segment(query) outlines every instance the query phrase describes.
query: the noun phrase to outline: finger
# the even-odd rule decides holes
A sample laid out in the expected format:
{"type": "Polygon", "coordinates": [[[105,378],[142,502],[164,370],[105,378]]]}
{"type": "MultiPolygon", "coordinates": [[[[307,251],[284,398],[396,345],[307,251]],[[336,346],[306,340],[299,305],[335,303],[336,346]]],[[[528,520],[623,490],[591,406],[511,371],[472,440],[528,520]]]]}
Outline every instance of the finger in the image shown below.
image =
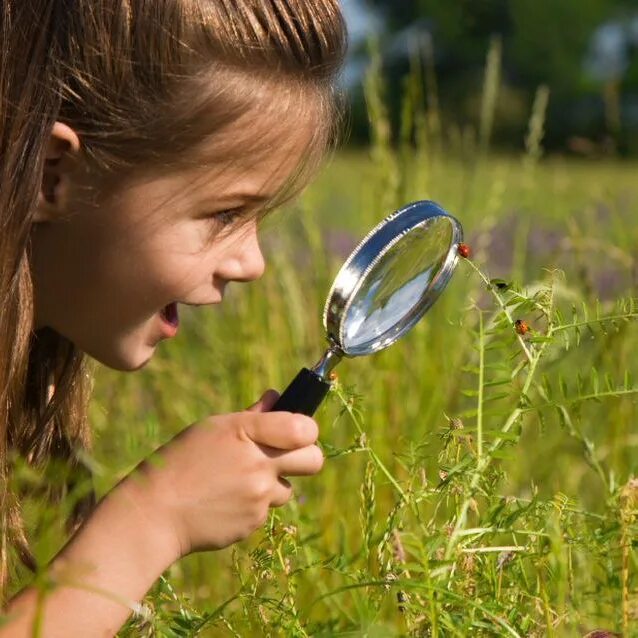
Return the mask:
{"type": "Polygon", "coordinates": [[[246,411],[253,412],[269,412],[275,404],[278,399],[280,395],[277,391],[273,389],[269,389],[263,393],[259,400],[247,409],[246,411]]]}
{"type": "Polygon", "coordinates": [[[304,448],[291,451],[286,451],[264,448],[264,452],[273,459],[276,473],[280,476],[308,476],[316,474],[322,469],[324,461],[323,453],[317,445],[311,445],[304,448]]]}
{"type": "Polygon", "coordinates": [[[272,499],[271,500],[270,507],[280,507],[289,501],[293,493],[293,489],[290,483],[284,478],[279,477],[277,486],[275,487],[272,499]]]}
{"type": "Polygon", "coordinates": [[[305,447],[316,442],[318,435],[318,425],[313,419],[304,415],[285,412],[266,412],[247,419],[243,425],[244,432],[253,441],[258,444],[282,450],[292,450],[305,447]]]}

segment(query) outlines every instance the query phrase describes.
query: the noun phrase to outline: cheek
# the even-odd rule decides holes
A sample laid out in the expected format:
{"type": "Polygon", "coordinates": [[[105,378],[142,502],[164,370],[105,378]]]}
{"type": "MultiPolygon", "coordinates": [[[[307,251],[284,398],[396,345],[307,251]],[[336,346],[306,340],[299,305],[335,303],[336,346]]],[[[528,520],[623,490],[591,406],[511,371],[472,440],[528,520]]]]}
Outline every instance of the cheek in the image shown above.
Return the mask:
{"type": "Polygon", "coordinates": [[[147,261],[147,272],[143,277],[142,285],[151,304],[151,310],[158,310],[166,304],[175,301],[185,303],[206,303],[211,297],[214,275],[218,262],[216,251],[193,251],[179,250],[174,247],[165,250],[160,253],[155,252],[153,257],[147,261]]]}
{"type": "Polygon", "coordinates": [[[180,298],[184,292],[189,290],[205,279],[211,268],[210,255],[200,250],[198,239],[182,229],[177,229],[173,231],[141,238],[137,242],[132,238],[124,249],[115,253],[110,261],[110,276],[116,287],[128,296],[133,303],[146,302],[151,305],[159,303],[164,304],[180,298]]]}
{"type": "Polygon", "coordinates": [[[118,204],[84,212],[61,231],[56,244],[58,255],[64,262],[64,268],[57,268],[59,281],[57,287],[66,296],[65,307],[72,306],[78,322],[92,322],[97,316],[115,331],[132,331],[170,302],[187,299],[191,290],[203,286],[212,279],[215,260],[209,241],[210,226],[200,221],[178,219],[175,212],[163,210],[151,211],[141,203],[135,207],[129,201],[121,200],[118,204]]]}

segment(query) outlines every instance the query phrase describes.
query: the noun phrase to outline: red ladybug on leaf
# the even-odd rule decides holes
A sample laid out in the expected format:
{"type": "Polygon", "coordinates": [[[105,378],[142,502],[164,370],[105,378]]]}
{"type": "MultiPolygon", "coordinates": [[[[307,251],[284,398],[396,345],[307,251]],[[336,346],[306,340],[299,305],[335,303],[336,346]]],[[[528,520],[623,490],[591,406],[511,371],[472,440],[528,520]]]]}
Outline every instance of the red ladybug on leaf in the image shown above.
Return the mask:
{"type": "Polygon", "coordinates": [[[469,258],[471,254],[471,249],[469,245],[465,243],[459,243],[457,249],[458,254],[462,257],[465,258],[469,258]]]}
{"type": "Polygon", "coordinates": [[[531,329],[528,323],[523,320],[519,319],[517,319],[514,324],[516,332],[520,335],[524,335],[530,331],[531,329]]]}

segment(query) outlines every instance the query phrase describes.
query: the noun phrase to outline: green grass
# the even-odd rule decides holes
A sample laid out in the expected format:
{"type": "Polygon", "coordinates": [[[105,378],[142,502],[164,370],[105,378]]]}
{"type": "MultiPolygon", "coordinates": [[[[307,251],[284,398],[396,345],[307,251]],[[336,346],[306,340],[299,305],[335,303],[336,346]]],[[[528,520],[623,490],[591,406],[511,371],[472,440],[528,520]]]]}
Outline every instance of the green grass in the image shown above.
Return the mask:
{"type": "MultiPolygon", "coordinates": [[[[268,386],[283,389],[301,366],[315,364],[325,346],[320,317],[324,298],[346,253],[370,227],[400,205],[415,199],[434,199],[460,219],[473,250],[472,262],[462,261],[445,294],[409,336],[381,354],[340,364],[338,383],[317,416],[327,462],[320,476],[294,481],[297,496],[248,541],[220,552],[192,555],[173,566],[148,596],[149,619],[132,622],[121,636],[582,636],[597,627],[638,636],[637,515],[638,378],[637,257],[638,165],[553,159],[540,162],[544,93],[540,90],[522,157],[500,157],[488,151],[494,94],[483,106],[483,131],[441,135],[437,115],[417,109],[418,91],[408,89],[401,140],[395,149],[390,145],[380,88],[371,74],[368,89],[374,143],[370,151],[339,153],[293,209],[274,214],[263,229],[268,272],[259,283],[232,287],[222,307],[185,314],[179,338],[162,345],[150,367],[131,376],[99,369],[91,415],[96,434],[96,481],[102,493],[156,447],[184,427],[211,414],[237,410],[253,402],[268,386]],[[519,339],[512,322],[525,319],[533,330],[519,339]]],[[[51,532],[38,537],[39,556],[51,556],[59,536],[59,519],[41,514],[51,532]]]]}
{"type": "Polygon", "coordinates": [[[406,195],[390,194],[376,171],[388,170],[361,154],[339,154],[294,210],[272,217],[264,234],[269,270],[261,282],[233,289],[222,307],[187,315],[179,338],[162,346],[150,368],[131,376],[100,369],[92,410],[102,490],[188,422],[248,405],[267,387],[283,388],[301,366],[315,363],[324,348],[320,317],[324,297],[343,257],[338,254],[399,203],[419,196],[436,199],[460,218],[474,250],[473,263],[462,262],[441,300],[407,338],[381,354],[341,364],[338,387],[318,416],[327,463],[319,477],[295,481],[296,501],[274,513],[267,528],[231,550],[188,557],[173,567],[148,599],[155,615],[145,629],[138,625],[122,635],[158,635],[423,636],[580,636],[597,627],[630,632],[638,614],[635,539],[636,487],[630,481],[636,471],[638,347],[637,303],[618,300],[635,295],[637,166],[552,160],[532,167],[515,158],[485,158],[476,166],[443,157],[410,169],[424,174],[405,185],[406,195]],[[534,331],[518,340],[511,321],[524,318],[534,331]],[[486,284],[485,277],[519,282],[504,290],[486,284]]]}

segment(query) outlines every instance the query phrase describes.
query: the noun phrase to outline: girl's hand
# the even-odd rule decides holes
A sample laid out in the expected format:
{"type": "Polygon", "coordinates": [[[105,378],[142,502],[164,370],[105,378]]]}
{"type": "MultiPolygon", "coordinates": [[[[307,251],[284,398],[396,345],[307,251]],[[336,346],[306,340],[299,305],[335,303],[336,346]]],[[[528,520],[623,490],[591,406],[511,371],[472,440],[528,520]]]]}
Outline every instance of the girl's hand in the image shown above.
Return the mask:
{"type": "Polygon", "coordinates": [[[315,474],[322,468],[323,456],[315,443],[318,433],[316,422],[306,416],[281,412],[267,412],[279,397],[272,390],[248,411],[209,418],[188,428],[159,450],[106,496],[49,567],[56,586],[47,590],[45,598],[35,587],[27,588],[10,602],[11,621],[0,629],[2,637],[31,636],[36,626],[43,636],[76,637],[114,635],[129,614],[131,602],[139,600],[166,568],[181,556],[198,549],[221,548],[245,537],[265,522],[269,507],[284,504],[291,497],[291,486],[282,476],[315,474]]]}
{"type": "Polygon", "coordinates": [[[284,476],[313,475],[320,471],[323,464],[323,452],[315,445],[319,428],[314,420],[303,415],[284,412],[268,412],[279,396],[275,391],[269,391],[247,411],[211,417],[187,428],[145,462],[119,486],[129,492],[157,524],[161,525],[175,544],[176,558],[197,550],[221,548],[246,537],[265,522],[269,508],[282,505],[291,498],[292,488],[284,476]]]}

